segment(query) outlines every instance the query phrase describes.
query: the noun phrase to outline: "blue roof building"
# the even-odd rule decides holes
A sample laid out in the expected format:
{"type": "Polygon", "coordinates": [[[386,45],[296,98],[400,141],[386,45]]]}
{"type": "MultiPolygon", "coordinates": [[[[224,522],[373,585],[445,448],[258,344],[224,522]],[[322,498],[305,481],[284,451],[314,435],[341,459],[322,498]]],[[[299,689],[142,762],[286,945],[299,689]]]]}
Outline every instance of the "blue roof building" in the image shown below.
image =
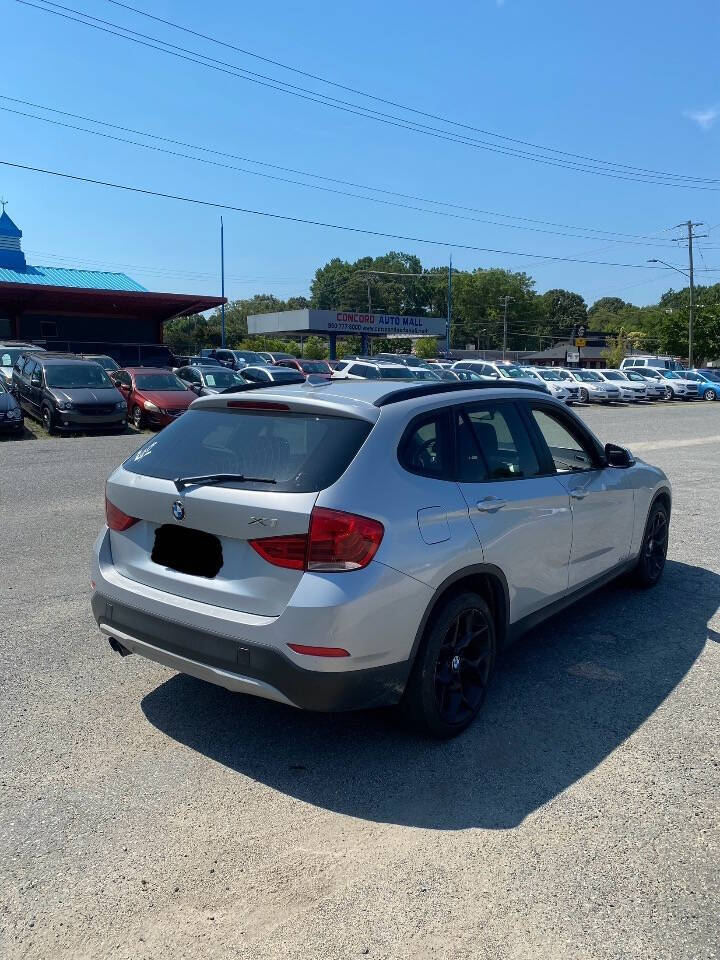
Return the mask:
{"type": "Polygon", "coordinates": [[[163,340],[163,324],[174,317],[201,312],[225,302],[222,298],[182,294],[150,292],[124,273],[29,265],[20,246],[23,234],[4,209],[5,201],[0,216],[0,340],[16,339],[34,343],[49,349],[83,353],[106,353],[114,357],[122,366],[167,361],[167,348],[158,349],[163,340]]]}

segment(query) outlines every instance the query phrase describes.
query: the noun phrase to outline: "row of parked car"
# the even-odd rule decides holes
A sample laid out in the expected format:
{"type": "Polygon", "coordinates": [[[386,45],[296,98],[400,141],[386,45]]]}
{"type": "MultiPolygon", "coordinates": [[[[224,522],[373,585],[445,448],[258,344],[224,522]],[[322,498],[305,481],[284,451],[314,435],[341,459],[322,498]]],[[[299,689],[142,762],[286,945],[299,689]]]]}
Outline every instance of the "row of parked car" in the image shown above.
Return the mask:
{"type": "Polygon", "coordinates": [[[623,361],[623,368],[603,370],[527,367],[515,363],[478,360],[424,360],[414,356],[382,353],[372,356],[353,356],[334,361],[295,358],[289,354],[211,348],[193,356],[177,357],[175,367],[120,367],[110,356],[52,353],[30,344],[0,345],[0,431],[22,434],[25,413],[41,421],[49,433],[95,428],[123,430],[129,421],[137,428],[166,426],[183,413],[197,397],[270,385],[337,380],[393,380],[449,382],[512,381],[531,384],[567,404],[629,402],[700,398],[711,401],[720,398],[720,372],[712,370],[672,370],[635,359],[623,361]]]}

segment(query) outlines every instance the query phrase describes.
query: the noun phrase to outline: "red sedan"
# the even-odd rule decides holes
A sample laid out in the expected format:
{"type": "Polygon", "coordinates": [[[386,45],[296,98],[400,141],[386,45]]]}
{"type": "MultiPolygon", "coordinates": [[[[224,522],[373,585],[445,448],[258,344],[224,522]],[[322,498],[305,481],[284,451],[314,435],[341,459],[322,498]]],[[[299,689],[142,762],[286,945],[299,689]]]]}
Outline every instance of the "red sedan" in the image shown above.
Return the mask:
{"type": "Polygon", "coordinates": [[[115,371],[111,377],[127,402],[129,418],[137,429],[141,429],[145,426],[162,427],[172,422],[183,413],[196,398],[196,394],[185,385],[177,376],[166,369],[146,367],[136,367],[115,371]]]}
{"type": "Polygon", "coordinates": [[[330,379],[332,374],[332,369],[327,361],[323,360],[298,359],[294,358],[285,358],[280,360],[276,361],[276,365],[295,369],[307,376],[312,376],[315,380],[324,379],[330,379]]]}

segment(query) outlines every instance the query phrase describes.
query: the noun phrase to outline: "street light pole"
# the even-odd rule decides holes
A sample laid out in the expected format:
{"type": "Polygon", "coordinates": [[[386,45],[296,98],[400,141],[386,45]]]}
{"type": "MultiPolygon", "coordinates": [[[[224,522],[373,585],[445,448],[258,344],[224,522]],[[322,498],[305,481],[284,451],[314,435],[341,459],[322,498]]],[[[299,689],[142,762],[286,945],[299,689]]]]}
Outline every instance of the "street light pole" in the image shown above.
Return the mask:
{"type": "Polygon", "coordinates": [[[689,338],[688,347],[688,365],[689,369],[693,369],[694,365],[694,344],[693,340],[694,328],[694,306],[695,308],[694,283],[693,254],[693,224],[691,220],[687,221],[688,239],[689,263],[689,294],[690,298],[689,315],[689,323],[688,334],[689,338]]]}
{"type": "Polygon", "coordinates": [[[225,310],[225,304],[224,300],[225,296],[224,252],[224,230],[223,219],[221,215],[221,229],[220,233],[221,247],[221,295],[223,299],[221,306],[221,345],[224,349],[226,345],[225,310]]]}

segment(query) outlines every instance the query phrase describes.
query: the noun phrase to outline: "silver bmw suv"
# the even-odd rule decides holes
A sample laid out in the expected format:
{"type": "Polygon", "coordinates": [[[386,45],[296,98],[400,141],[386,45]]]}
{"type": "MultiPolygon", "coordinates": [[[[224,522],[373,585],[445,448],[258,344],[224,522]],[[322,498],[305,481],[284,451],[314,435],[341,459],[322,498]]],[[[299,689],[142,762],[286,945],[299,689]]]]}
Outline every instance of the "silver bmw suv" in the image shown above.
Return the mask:
{"type": "Polygon", "coordinates": [[[323,384],[279,386],[199,398],[182,418],[151,439],[110,476],[106,490],[106,520],[94,550],[92,607],[99,627],[117,653],[136,653],[226,688],[313,710],[346,710],[399,702],[416,727],[433,736],[448,737],[461,732],[480,711],[499,650],[516,635],[625,571],[644,587],[657,583],[665,564],[671,504],[670,484],[661,470],[635,460],[625,448],[602,444],[566,406],[543,392],[511,383],[418,383],[336,380],[323,384]]]}

